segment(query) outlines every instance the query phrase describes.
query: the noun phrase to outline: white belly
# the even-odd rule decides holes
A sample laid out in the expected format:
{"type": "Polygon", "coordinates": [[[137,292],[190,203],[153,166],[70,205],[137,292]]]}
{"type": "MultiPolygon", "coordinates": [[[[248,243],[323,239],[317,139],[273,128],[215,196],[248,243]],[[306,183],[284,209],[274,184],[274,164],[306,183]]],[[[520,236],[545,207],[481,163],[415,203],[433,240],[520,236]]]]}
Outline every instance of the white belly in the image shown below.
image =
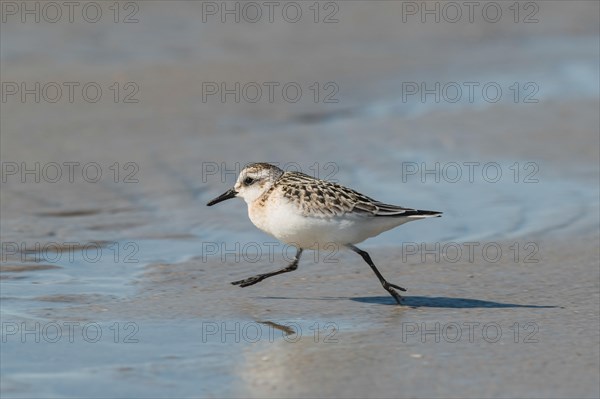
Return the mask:
{"type": "Polygon", "coordinates": [[[272,203],[265,207],[261,208],[249,206],[249,216],[252,222],[260,229],[287,244],[306,249],[315,248],[322,248],[326,245],[332,243],[337,245],[356,244],[406,222],[411,220],[404,218],[378,218],[355,216],[330,218],[310,217],[301,215],[297,208],[289,204],[280,203],[274,207],[272,203]]]}

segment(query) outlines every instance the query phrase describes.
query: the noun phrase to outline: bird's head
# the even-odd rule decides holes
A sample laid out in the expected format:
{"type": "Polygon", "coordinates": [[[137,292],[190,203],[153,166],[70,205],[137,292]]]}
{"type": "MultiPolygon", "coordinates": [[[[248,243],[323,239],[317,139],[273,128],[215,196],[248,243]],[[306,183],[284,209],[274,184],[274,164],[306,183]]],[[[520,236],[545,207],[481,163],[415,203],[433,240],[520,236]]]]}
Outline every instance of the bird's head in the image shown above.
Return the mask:
{"type": "Polygon", "coordinates": [[[273,186],[278,179],[280,178],[284,171],[273,165],[266,163],[253,163],[248,165],[241,171],[233,188],[212,200],[206,205],[211,206],[228,199],[236,197],[241,197],[249,204],[253,202],[273,186]]]}

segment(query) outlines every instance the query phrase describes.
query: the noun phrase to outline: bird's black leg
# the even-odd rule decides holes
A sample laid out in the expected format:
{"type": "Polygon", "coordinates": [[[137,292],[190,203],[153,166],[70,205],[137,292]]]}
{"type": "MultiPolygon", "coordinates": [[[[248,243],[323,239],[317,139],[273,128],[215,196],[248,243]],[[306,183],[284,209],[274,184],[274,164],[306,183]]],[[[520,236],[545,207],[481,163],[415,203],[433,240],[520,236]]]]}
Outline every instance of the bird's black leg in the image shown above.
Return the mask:
{"type": "Polygon", "coordinates": [[[362,250],[351,244],[346,245],[352,250],[361,256],[364,260],[371,268],[378,278],[382,285],[384,289],[388,291],[396,301],[399,305],[403,297],[395,291],[394,288],[402,291],[406,291],[406,289],[394,284],[389,283],[381,274],[376,267],[367,252],[362,250]]]}
{"type": "Polygon", "coordinates": [[[261,274],[254,276],[241,280],[230,283],[234,285],[239,285],[240,287],[244,287],[252,285],[272,276],[293,271],[297,269],[298,264],[301,254],[303,250],[300,248],[298,248],[293,262],[284,268],[273,272],[261,274]]]}

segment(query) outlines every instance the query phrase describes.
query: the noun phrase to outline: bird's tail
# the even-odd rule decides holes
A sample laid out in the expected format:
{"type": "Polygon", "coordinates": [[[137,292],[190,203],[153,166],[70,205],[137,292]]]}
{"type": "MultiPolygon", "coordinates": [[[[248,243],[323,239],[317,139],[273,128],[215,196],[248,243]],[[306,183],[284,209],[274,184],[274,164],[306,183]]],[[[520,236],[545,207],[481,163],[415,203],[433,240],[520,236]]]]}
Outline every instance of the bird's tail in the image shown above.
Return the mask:
{"type": "Polygon", "coordinates": [[[415,218],[422,218],[437,217],[441,217],[442,213],[442,212],[437,211],[423,210],[412,210],[407,212],[406,211],[405,216],[415,218]]]}

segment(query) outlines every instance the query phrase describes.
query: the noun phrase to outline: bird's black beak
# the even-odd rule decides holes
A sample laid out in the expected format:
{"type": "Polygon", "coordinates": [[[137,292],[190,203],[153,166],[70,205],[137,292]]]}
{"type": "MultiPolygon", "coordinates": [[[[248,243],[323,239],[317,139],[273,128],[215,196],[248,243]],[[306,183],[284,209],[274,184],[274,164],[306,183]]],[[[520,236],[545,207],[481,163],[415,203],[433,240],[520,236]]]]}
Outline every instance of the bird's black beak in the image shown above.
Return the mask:
{"type": "Polygon", "coordinates": [[[234,190],[236,189],[231,188],[231,189],[207,203],[207,206],[211,206],[223,201],[233,198],[237,195],[237,191],[234,190]]]}

